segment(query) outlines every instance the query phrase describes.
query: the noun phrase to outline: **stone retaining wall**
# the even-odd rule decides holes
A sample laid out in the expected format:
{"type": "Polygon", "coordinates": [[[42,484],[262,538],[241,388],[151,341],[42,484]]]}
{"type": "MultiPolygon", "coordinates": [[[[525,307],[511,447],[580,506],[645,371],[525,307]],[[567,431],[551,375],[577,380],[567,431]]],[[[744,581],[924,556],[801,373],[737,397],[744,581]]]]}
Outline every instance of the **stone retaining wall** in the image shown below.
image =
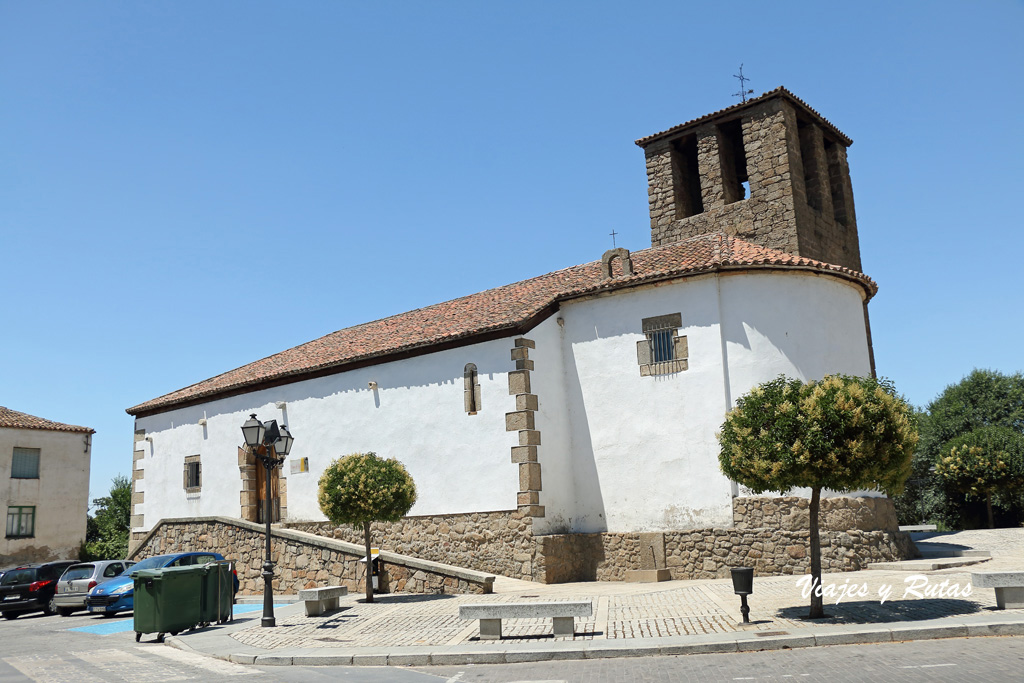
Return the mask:
{"type": "MultiPolygon", "coordinates": [[[[595,580],[624,580],[627,571],[668,568],[673,579],[726,577],[730,566],[753,566],[759,575],[799,574],[808,571],[809,499],[796,497],[742,497],[733,500],[734,527],[643,533],[608,533],[532,536],[532,518],[522,510],[407,518],[395,523],[372,525],[373,544],[381,548],[391,590],[414,592],[488,592],[481,572],[546,583],[595,580]]],[[[917,555],[910,537],[898,530],[893,503],[887,498],[823,498],[822,503],[822,565],[824,571],[853,571],[871,562],[905,559],[917,555]]],[[[287,524],[274,530],[275,561],[280,567],[275,585],[289,592],[308,586],[340,583],[357,592],[362,587],[362,529],[311,522],[287,524]]],[[[263,526],[223,517],[186,520],[164,520],[153,533],[139,539],[141,556],[181,550],[210,549],[237,560],[243,592],[258,593],[262,588],[263,526]]]]}
{"type": "MultiPolygon", "coordinates": [[[[532,517],[527,509],[454,515],[409,517],[393,523],[375,523],[371,525],[373,545],[400,554],[530,581],[534,574],[533,562],[536,550],[532,530],[532,517]]],[[[305,523],[286,523],[284,527],[363,545],[363,531],[347,525],[338,526],[328,522],[309,522],[305,523]]]]}
{"type": "MultiPolygon", "coordinates": [[[[730,529],[713,528],[652,533],[610,533],[557,535],[538,537],[533,580],[545,583],[596,580],[623,580],[629,570],[669,568],[672,579],[720,578],[729,576],[728,567],[741,566],[754,567],[758,575],[802,574],[809,571],[809,499],[796,497],[748,497],[733,499],[734,527],[730,529]]],[[[822,569],[831,572],[860,570],[870,562],[893,561],[916,556],[917,551],[908,535],[898,530],[893,502],[887,498],[855,497],[822,499],[821,520],[822,569]]]]}
{"type": "MultiPolygon", "coordinates": [[[[822,530],[843,531],[854,529],[864,531],[882,530],[892,532],[898,531],[898,522],[893,501],[884,497],[846,497],[821,498],[819,517],[822,530]]],[[[772,528],[795,531],[809,529],[809,498],[788,496],[775,498],[765,497],[741,497],[733,500],[734,528],[741,529],[772,528]]]]}
{"type": "MultiPolygon", "coordinates": [[[[240,594],[261,594],[263,589],[262,569],[265,539],[263,526],[244,521],[218,517],[162,520],[129,555],[130,560],[159,554],[203,550],[218,552],[227,558],[235,560],[240,586],[240,594]]],[[[364,554],[363,546],[292,530],[275,528],[272,532],[272,558],[277,566],[273,583],[275,591],[294,593],[301,589],[319,586],[344,585],[357,594],[364,590],[365,564],[360,561],[364,554]]],[[[491,593],[494,577],[482,573],[382,551],[380,557],[384,573],[384,583],[392,591],[420,593],[491,593]]]]}
{"type": "MultiPolygon", "coordinates": [[[[809,571],[809,532],[772,529],[710,529],[664,532],[665,565],[673,580],[729,577],[729,567],[743,566],[754,567],[758,575],[802,574],[809,571]]],[[[639,534],[599,534],[547,536],[536,539],[540,549],[535,565],[534,580],[544,583],[597,580],[624,580],[628,570],[646,569],[639,534]]],[[[870,562],[891,561],[913,556],[915,552],[909,538],[900,532],[850,530],[821,532],[823,572],[857,571],[870,562]]]]}

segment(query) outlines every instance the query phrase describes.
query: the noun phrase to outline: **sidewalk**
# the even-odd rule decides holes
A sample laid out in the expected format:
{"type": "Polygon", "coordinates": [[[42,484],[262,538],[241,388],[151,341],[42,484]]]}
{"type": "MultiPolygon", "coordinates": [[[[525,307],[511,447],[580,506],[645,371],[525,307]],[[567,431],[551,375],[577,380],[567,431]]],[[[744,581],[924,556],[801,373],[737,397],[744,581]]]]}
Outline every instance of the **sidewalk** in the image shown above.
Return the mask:
{"type": "Polygon", "coordinates": [[[996,610],[993,589],[975,589],[963,596],[972,571],[1024,570],[1024,529],[921,535],[917,540],[992,551],[993,558],[970,566],[923,572],[873,570],[824,575],[822,584],[838,592],[824,599],[828,620],[805,621],[810,598],[802,597],[799,576],[755,577],[749,624],[743,624],[730,579],[635,584],[600,582],[548,585],[498,578],[492,595],[377,595],[375,604],[362,603],[358,594],[342,600],[341,609],[318,617],[305,617],[301,603],[276,608],[277,627],[261,628],[259,613],[249,613],[229,624],[167,638],[169,645],[232,661],[265,665],[412,665],[490,663],[633,656],[723,652],[988,635],[1024,635],[1024,610],[996,610]],[[577,619],[574,638],[552,638],[550,619],[505,620],[501,641],[478,639],[478,622],[459,619],[458,605],[488,602],[527,602],[533,600],[591,600],[595,609],[592,617],[577,619]],[[883,604],[878,591],[891,586],[891,595],[883,604]],[[858,588],[858,595],[843,598],[843,589],[858,588]],[[944,585],[943,596],[927,592],[944,585]],[[950,590],[955,583],[960,589],[959,596],[950,590]]]}

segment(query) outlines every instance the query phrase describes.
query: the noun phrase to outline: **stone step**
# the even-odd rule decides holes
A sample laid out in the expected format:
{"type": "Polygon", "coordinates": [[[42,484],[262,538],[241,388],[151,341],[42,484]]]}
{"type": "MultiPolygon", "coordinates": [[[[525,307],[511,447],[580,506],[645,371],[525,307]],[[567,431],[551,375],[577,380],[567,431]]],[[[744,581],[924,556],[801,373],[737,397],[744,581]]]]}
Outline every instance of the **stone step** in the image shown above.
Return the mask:
{"type": "Polygon", "coordinates": [[[921,556],[926,559],[937,558],[966,557],[970,557],[991,558],[990,551],[973,549],[950,544],[936,543],[932,543],[919,540],[916,544],[921,556]]]}
{"type": "Polygon", "coordinates": [[[872,570],[903,571],[913,571],[917,572],[932,571],[971,565],[989,561],[989,557],[946,557],[939,558],[912,560],[907,560],[896,562],[879,562],[869,564],[865,569],[872,570]]]}

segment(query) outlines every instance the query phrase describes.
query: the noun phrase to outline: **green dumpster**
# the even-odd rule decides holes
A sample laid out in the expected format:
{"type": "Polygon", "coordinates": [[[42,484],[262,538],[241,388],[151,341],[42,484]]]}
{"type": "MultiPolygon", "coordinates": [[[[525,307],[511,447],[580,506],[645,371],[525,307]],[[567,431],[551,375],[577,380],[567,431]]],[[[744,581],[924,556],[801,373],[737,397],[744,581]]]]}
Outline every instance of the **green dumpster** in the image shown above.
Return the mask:
{"type": "Polygon", "coordinates": [[[202,571],[202,594],[200,622],[208,624],[219,623],[225,623],[233,618],[234,581],[231,561],[218,561],[199,566],[202,571]]]}
{"type": "Polygon", "coordinates": [[[201,620],[203,566],[191,566],[138,571],[133,573],[134,585],[134,627],[137,643],[144,633],[158,633],[158,640],[162,641],[166,633],[176,634],[181,631],[195,627],[201,620]]]}

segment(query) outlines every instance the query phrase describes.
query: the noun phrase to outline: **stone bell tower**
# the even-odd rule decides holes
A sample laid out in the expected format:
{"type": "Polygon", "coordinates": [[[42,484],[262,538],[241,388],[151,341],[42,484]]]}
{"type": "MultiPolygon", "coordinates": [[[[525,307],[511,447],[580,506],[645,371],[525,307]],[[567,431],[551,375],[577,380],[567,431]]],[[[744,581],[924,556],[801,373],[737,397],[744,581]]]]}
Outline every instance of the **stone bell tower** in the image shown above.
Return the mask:
{"type": "Polygon", "coordinates": [[[853,141],[789,91],[780,87],[759,97],[635,141],[645,152],[649,189],[652,247],[711,232],[726,232],[753,243],[860,271],[861,263],[853,197],[846,150],[853,141]]]}

